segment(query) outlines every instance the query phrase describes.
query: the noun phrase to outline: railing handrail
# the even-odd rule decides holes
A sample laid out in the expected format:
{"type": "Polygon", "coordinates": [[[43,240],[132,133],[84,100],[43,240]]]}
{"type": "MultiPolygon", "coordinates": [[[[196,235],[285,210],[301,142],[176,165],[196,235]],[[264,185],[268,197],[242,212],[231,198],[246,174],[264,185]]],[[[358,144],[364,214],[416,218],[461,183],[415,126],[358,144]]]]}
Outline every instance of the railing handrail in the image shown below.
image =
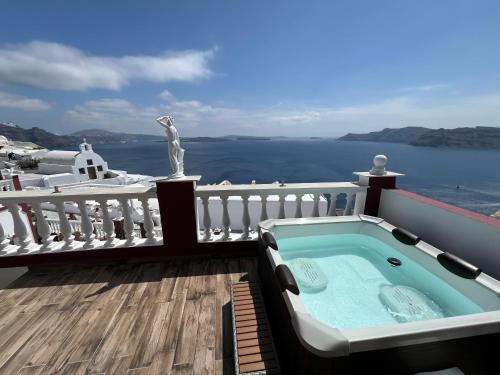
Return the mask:
{"type": "Polygon", "coordinates": [[[366,191],[367,187],[350,182],[320,182],[316,183],[291,183],[283,185],[277,184],[249,184],[227,185],[209,185],[197,186],[195,195],[201,198],[206,197],[218,196],[222,195],[235,196],[270,195],[281,195],[286,193],[291,194],[307,194],[337,192],[350,192],[354,193],[366,191]]]}
{"type": "Polygon", "coordinates": [[[114,196],[120,196],[120,198],[133,199],[139,195],[143,195],[149,198],[156,198],[156,192],[155,188],[138,186],[125,186],[121,188],[109,188],[87,189],[70,189],[70,191],[61,190],[60,192],[55,192],[52,190],[32,190],[14,191],[2,192],[0,199],[0,203],[19,203],[48,202],[57,200],[74,201],[78,201],[84,198],[88,200],[93,198],[91,197],[113,199],[114,196]]]}

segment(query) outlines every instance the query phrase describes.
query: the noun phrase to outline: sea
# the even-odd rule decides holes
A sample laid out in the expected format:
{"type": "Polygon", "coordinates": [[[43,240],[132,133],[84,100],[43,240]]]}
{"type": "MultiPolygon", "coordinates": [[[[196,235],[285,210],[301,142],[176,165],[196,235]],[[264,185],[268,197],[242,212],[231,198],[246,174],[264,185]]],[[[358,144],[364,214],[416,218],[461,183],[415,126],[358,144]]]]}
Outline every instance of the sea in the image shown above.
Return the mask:
{"type": "MultiPolygon", "coordinates": [[[[236,183],[250,183],[253,179],[258,183],[270,183],[275,181],[296,182],[325,182],[356,181],[353,171],[366,171],[371,168],[373,156],[384,153],[388,158],[387,170],[406,174],[398,179],[398,187],[435,199],[477,212],[489,215],[500,209],[500,151],[416,147],[402,144],[346,141],[338,141],[334,139],[310,139],[286,138],[267,140],[237,140],[221,142],[183,142],[182,147],[186,150],[184,161],[186,175],[202,175],[201,184],[217,183],[226,180],[236,183]]],[[[169,175],[169,166],[166,142],[156,141],[107,144],[94,144],[93,148],[108,162],[109,168],[123,170],[133,173],[157,176],[169,175]]]]}

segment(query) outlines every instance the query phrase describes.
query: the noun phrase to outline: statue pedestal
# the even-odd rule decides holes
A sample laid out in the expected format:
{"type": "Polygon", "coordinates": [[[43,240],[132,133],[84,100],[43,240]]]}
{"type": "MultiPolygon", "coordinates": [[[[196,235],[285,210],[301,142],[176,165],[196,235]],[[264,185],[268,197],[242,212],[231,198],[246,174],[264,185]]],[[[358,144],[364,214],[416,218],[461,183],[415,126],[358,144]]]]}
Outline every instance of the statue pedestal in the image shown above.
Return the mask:
{"type": "Polygon", "coordinates": [[[187,249],[196,247],[198,242],[198,235],[199,231],[197,217],[197,208],[195,192],[196,188],[196,184],[201,178],[201,176],[186,176],[179,178],[168,178],[162,177],[155,179],[157,188],[157,196],[159,203],[161,220],[163,231],[163,236],[164,244],[172,248],[180,249],[185,248],[187,249]]]}

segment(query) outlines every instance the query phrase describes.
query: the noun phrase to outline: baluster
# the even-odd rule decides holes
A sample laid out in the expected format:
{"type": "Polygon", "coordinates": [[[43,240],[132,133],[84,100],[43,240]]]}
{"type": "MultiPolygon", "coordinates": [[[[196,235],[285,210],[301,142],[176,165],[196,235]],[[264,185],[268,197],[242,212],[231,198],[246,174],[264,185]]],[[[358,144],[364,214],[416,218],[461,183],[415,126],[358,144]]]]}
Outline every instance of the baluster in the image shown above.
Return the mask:
{"type": "Polygon", "coordinates": [[[105,199],[98,200],[102,214],[102,228],[105,234],[106,241],[103,247],[112,247],[116,244],[115,237],[116,237],[114,224],[109,213],[107,205],[107,200],[105,199]]]}
{"type": "Polygon", "coordinates": [[[209,206],[209,196],[205,196],[201,198],[203,207],[203,211],[204,215],[203,217],[204,233],[203,240],[206,241],[210,240],[212,236],[211,221],[209,206]]]}
{"type": "Polygon", "coordinates": [[[5,234],[5,232],[2,224],[0,221],[0,254],[3,254],[4,252],[3,250],[9,245],[9,241],[10,242],[5,234]]]}
{"type": "Polygon", "coordinates": [[[94,228],[93,224],[91,221],[87,211],[86,203],[87,202],[83,199],[76,201],[80,212],[81,218],[81,232],[83,232],[85,242],[82,249],[89,249],[95,247],[97,243],[95,239],[94,228]]]}
{"type": "Polygon", "coordinates": [[[32,206],[35,212],[36,218],[36,225],[38,234],[42,237],[42,245],[39,251],[51,250],[53,246],[53,243],[51,235],[51,229],[44,215],[43,211],[39,202],[34,202],[32,206]]]}
{"type": "Polygon", "coordinates": [[[260,221],[263,221],[268,219],[267,206],[267,195],[261,195],[261,210],[260,221]]]}
{"type": "Polygon", "coordinates": [[[344,210],[343,214],[344,216],[349,215],[351,214],[352,200],[353,194],[351,193],[347,193],[346,202],[345,210],[344,210]]]}
{"type": "Polygon", "coordinates": [[[142,203],[144,221],[143,221],[145,232],[146,230],[146,238],[145,244],[152,245],[152,244],[156,244],[157,241],[155,237],[154,229],[154,225],[150,211],[148,198],[144,196],[140,198],[141,205],[142,203]]]}
{"type": "Polygon", "coordinates": [[[74,246],[74,238],[71,225],[66,215],[65,210],[64,201],[58,201],[54,202],[56,207],[59,219],[59,223],[60,231],[64,237],[64,245],[60,248],[63,250],[71,250],[74,246]]]}
{"type": "Polygon", "coordinates": [[[336,210],[337,194],[331,193],[330,196],[330,206],[328,210],[328,216],[337,216],[336,210]]]}
{"type": "Polygon", "coordinates": [[[241,237],[242,240],[246,240],[250,238],[250,226],[251,222],[249,212],[249,196],[247,195],[242,195],[243,207],[243,213],[242,220],[243,228],[243,233],[241,237]]]}
{"type": "Polygon", "coordinates": [[[279,210],[278,217],[279,219],[283,219],[286,217],[285,212],[285,199],[286,195],[279,195],[279,210]]]}
{"type": "Polygon", "coordinates": [[[302,218],[302,200],[303,194],[296,194],[296,207],[295,218],[302,218]]]}
{"type": "Polygon", "coordinates": [[[10,203],[6,205],[10,213],[11,213],[14,225],[14,232],[17,240],[19,244],[18,253],[24,253],[28,252],[32,244],[30,236],[28,227],[22,219],[20,212],[20,208],[17,203],[10,203]]]}
{"type": "Polygon", "coordinates": [[[121,205],[124,221],[124,228],[126,240],[126,244],[129,245],[133,244],[135,242],[134,223],[132,215],[132,211],[127,199],[120,199],[119,201],[121,205]]]}
{"type": "Polygon", "coordinates": [[[320,216],[319,211],[319,207],[320,193],[314,193],[313,200],[313,204],[312,217],[318,217],[320,216]]]}
{"type": "Polygon", "coordinates": [[[221,200],[223,211],[222,221],[223,227],[223,235],[221,239],[224,240],[228,240],[230,239],[230,235],[231,229],[230,227],[231,223],[228,208],[228,196],[221,196],[221,200]]]}

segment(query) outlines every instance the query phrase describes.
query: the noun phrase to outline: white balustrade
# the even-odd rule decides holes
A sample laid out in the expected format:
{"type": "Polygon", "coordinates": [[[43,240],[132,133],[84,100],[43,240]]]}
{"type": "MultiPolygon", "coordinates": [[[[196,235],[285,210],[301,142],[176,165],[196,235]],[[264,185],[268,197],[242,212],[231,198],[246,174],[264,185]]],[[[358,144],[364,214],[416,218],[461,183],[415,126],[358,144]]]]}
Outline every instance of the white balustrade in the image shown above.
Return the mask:
{"type": "Polygon", "coordinates": [[[15,191],[15,190],[12,179],[7,179],[5,180],[0,180],[0,192],[5,191],[15,191]]]}
{"type": "Polygon", "coordinates": [[[3,226],[1,222],[0,223],[0,254],[4,254],[6,249],[10,242],[9,239],[8,239],[3,226]]]}
{"type": "Polygon", "coordinates": [[[104,247],[113,247],[116,245],[115,236],[115,228],[107,206],[107,199],[101,199],[98,201],[100,205],[100,209],[102,213],[102,226],[101,225],[98,227],[102,227],[104,234],[105,232],[105,240],[104,247]]]}
{"type": "Polygon", "coordinates": [[[87,206],[85,200],[82,199],[77,201],[77,204],[80,212],[81,220],[81,232],[83,232],[83,237],[85,242],[82,249],[92,249],[95,245],[95,240],[94,227],[90,218],[87,211],[87,206]]]}
{"type": "Polygon", "coordinates": [[[154,230],[154,225],[151,214],[149,206],[148,198],[146,197],[141,197],[140,200],[142,204],[143,212],[143,223],[146,234],[146,239],[147,237],[146,243],[149,244],[155,244],[156,240],[154,230]]]}
{"type": "Polygon", "coordinates": [[[8,218],[13,221],[9,228],[13,228],[13,237],[7,236],[4,225],[0,222],[0,256],[68,251],[87,250],[120,247],[162,245],[163,241],[161,228],[155,228],[149,204],[149,199],[156,198],[156,192],[146,187],[125,187],[120,187],[92,189],[75,189],[63,190],[56,193],[50,190],[12,191],[3,191],[0,195],[0,206],[5,206],[8,211],[8,218]],[[123,229],[125,233],[125,238],[118,239],[115,232],[115,225],[108,206],[109,201],[120,203],[124,221],[123,229]],[[34,243],[31,228],[26,214],[20,210],[20,203],[25,203],[32,209],[36,223],[36,233],[41,240],[40,244],[34,243]],[[142,238],[139,223],[134,222],[134,214],[131,203],[134,199],[134,207],[137,207],[136,199],[142,205],[143,219],[145,238],[142,238]],[[96,221],[92,212],[88,208],[89,204],[98,204],[102,215],[102,221],[96,221]],[[56,214],[49,211],[55,209],[56,214]],[[63,237],[58,240],[59,234],[63,237]],[[47,207],[53,207],[47,211],[47,207]]]}
{"type": "Polygon", "coordinates": [[[14,202],[10,202],[5,204],[12,217],[15,235],[15,240],[18,246],[17,253],[26,253],[33,244],[31,240],[29,224],[22,218],[20,211],[20,206],[14,202]]]}
{"type": "Polygon", "coordinates": [[[44,251],[49,250],[53,247],[52,243],[51,232],[52,234],[51,228],[42,210],[40,203],[36,202],[32,204],[36,217],[36,226],[38,235],[41,237],[42,247],[41,245],[40,251],[44,251]]]}
{"type": "Polygon", "coordinates": [[[242,240],[246,240],[250,238],[250,224],[251,224],[248,204],[249,206],[249,197],[248,195],[244,195],[242,196],[243,206],[243,217],[242,215],[243,232],[241,238],[242,240]]]}
{"type": "Polygon", "coordinates": [[[204,235],[203,239],[206,241],[210,240],[212,235],[211,223],[211,219],[209,209],[209,198],[210,197],[206,196],[201,198],[203,206],[204,215],[203,216],[204,235]]]}
{"type": "Polygon", "coordinates": [[[340,183],[309,183],[280,185],[274,184],[228,185],[215,185],[197,186],[196,195],[199,199],[199,219],[204,229],[203,241],[216,240],[226,241],[231,240],[247,240],[256,238],[256,233],[251,231],[251,226],[270,217],[278,218],[297,217],[295,218],[357,214],[352,208],[357,195],[366,191],[366,187],[351,183],[344,182],[340,183]],[[223,227],[221,235],[213,235],[213,228],[223,227]],[[336,207],[344,200],[340,198],[346,195],[346,205],[341,209],[336,207]],[[241,217],[241,223],[234,220],[241,217]],[[233,227],[231,221],[235,221],[233,227]]]}
{"type": "Polygon", "coordinates": [[[336,209],[337,200],[338,194],[332,193],[331,195],[330,193],[330,198],[328,212],[327,216],[337,216],[336,209]]]}
{"type": "Polygon", "coordinates": [[[134,231],[134,223],[133,219],[130,205],[127,199],[120,199],[119,201],[121,206],[124,222],[124,228],[127,247],[134,243],[136,235],[134,231]]]}
{"type": "Polygon", "coordinates": [[[73,229],[66,214],[65,209],[64,201],[59,200],[54,203],[56,207],[59,218],[59,224],[61,232],[63,236],[64,244],[62,248],[64,250],[69,250],[73,248],[74,235],[73,234],[73,229]]]}
{"type": "Polygon", "coordinates": [[[231,229],[230,227],[231,223],[228,208],[228,197],[227,195],[226,195],[221,196],[223,214],[222,212],[222,219],[223,231],[222,240],[226,240],[230,239],[230,235],[231,229]]]}

